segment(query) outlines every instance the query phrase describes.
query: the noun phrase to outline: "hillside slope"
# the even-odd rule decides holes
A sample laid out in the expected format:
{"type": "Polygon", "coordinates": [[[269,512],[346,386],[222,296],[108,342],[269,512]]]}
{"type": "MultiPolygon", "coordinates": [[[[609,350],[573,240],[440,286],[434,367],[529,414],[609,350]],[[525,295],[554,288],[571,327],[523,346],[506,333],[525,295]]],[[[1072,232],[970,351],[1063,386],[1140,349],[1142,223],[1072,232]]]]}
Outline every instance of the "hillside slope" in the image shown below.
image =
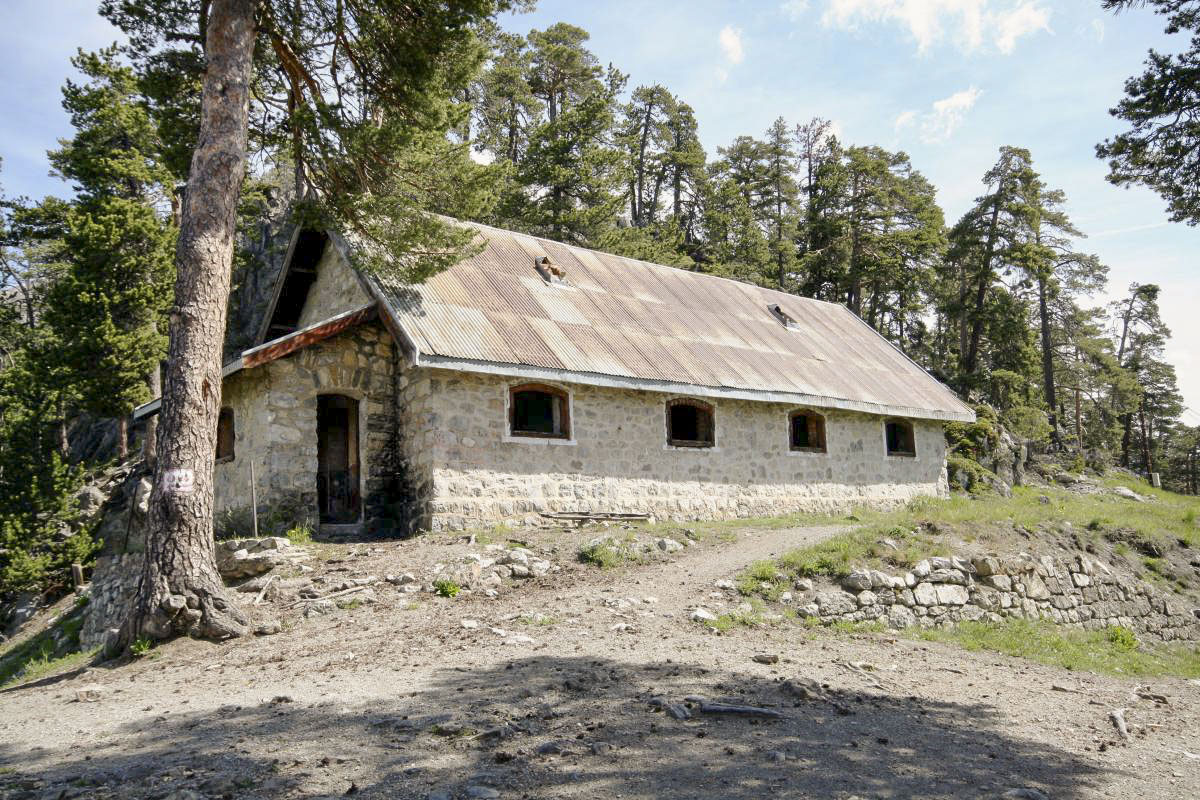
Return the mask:
{"type": "MultiPolygon", "coordinates": [[[[197,798],[355,797],[390,798],[994,797],[1025,787],[1053,798],[1168,798],[1200,795],[1200,761],[1194,753],[1200,726],[1200,682],[1179,677],[1125,678],[1083,673],[905,635],[816,628],[785,619],[775,624],[734,625],[721,634],[691,618],[696,605],[733,607],[741,600],[715,585],[766,559],[846,535],[847,526],[790,527],[778,522],[695,527],[696,542],[603,570],[575,559],[596,530],[521,533],[523,548],[547,567],[543,576],[504,582],[493,599],[481,588],[449,598],[410,589],[442,575],[465,581],[488,551],[485,538],[431,537],[405,542],[311,546],[319,594],[348,593],[319,607],[292,583],[256,607],[253,592],[239,595],[262,624],[283,620],[281,633],[218,645],[180,640],[127,663],[104,665],[0,691],[0,797],[197,798]],[[697,698],[765,708],[764,714],[706,713],[697,698]],[[1121,708],[1132,738],[1123,740],[1109,717],[1121,708]],[[355,581],[394,575],[354,590],[355,581]]],[[[626,531],[616,527],[609,534],[689,541],[683,530],[626,531]]],[[[494,543],[512,551],[500,531],[494,543]]]]}

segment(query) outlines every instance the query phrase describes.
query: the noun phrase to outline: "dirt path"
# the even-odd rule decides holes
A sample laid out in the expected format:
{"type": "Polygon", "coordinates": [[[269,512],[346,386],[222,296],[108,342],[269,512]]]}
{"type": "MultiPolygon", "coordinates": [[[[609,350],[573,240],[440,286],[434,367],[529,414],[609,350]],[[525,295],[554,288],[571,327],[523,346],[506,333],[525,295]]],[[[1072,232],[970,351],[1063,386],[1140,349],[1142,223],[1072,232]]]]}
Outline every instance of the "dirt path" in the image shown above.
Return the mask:
{"type": "MultiPolygon", "coordinates": [[[[712,596],[715,580],[732,577],[744,565],[835,533],[836,529],[742,530],[736,542],[709,541],[663,561],[603,572],[570,560],[579,537],[533,543],[552,555],[562,570],[490,600],[478,595],[450,600],[379,587],[378,603],[300,620],[278,635],[217,646],[185,640],[160,649],[157,657],[0,693],[0,797],[171,798],[617,798],[989,798],[1025,786],[1054,798],[1183,798],[1200,796],[1200,684],[1181,680],[1156,680],[1149,693],[1162,695],[1166,704],[1137,697],[1137,684],[884,635],[847,635],[791,624],[714,634],[687,618],[696,604],[731,607],[737,600],[712,596]],[[770,708],[780,719],[704,714],[694,702],[683,720],[658,707],[693,696],[770,708]],[[1112,707],[1126,708],[1134,739],[1120,742],[1107,717],[1112,707]],[[76,690],[87,683],[103,686],[99,702],[75,702],[76,690]],[[776,664],[757,663],[753,655],[778,654],[776,664]]],[[[330,564],[348,576],[404,571],[462,550],[452,539],[344,547],[330,564]]]]}

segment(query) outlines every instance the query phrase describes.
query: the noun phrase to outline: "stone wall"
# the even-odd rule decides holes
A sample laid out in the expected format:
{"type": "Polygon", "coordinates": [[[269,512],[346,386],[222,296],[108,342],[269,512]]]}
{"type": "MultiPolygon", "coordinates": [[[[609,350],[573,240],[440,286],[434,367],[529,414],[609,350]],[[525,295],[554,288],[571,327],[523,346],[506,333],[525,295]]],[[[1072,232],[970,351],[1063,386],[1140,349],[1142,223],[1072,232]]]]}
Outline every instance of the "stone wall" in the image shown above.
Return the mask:
{"type": "Polygon", "coordinates": [[[571,396],[572,438],[568,441],[508,437],[506,406],[509,387],[520,382],[495,376],[419,368],[399,376],[398,400],[401,451],[417,496],[413,511],[423,527],[453,529],[499,523],[520,524],[538,521],[537,512],[642,512],[662,518],[691,519],[729,518],[839,509],[864,504],[894,507],[917,496],[947,493],[941,423],[915,420],[916,458],[885,455],[882,417],[839,411],[826,411],[827,454],[793,453],[788,446],[788,414],[795,406],[735,400],[715,400],[716,446],[707,450],[666,446],[664,394],[564,384],[571,396]]]}
{"type": "Polygon", "coordinates": [[[912,571],[898,577],[876,570],[856,569],[842,583],[842,589],[816,592],[813,597],[802,599],[801,614],[828,622],[843,620],[857,622],[880,620],[895,628],[944,626],[964,621],[998,622],[1006,618],[1041,619],[1095,630],[1118,625],[1164,640],[1200,640],[1200,618],[1173,599],[1158,593],[1145,583],[1125,576],[1099,560],[1082,555],[1069,559],[1022,554],[1016,557],[934,558],[919,562],[912,571]]]}
{"type": "Polygon", "coordinates": [[[120,626],[130,613],[141,574],[143,559],[143,552],[133,552],[98,557],[94,565],[88,591],[88,604],[80,634],[82,649],[87,650],[104,645],[107,628],[120,626]]]}
{"type": "Polygon", "coordinates": [[[346,311],[358,308],[370,302],[371,298],[363,288],[355,272],[345,263],[332,243],[327,243],[321,259],[318,263],[316,280],[310,288],[297,327],[302,328],[322,322],[346,311]]]}
{"type": "Polygon", "coordinates": [[[217,511],[250,505],[250,463],[253,459],[260,507],[285,506],[315,519],[317,515],[317,396],[324,394],[342,394],[359,400],[361,483],[366,529],[383,534],[397,526],[390,504],[395,494],[394,348],[387,332],[378,324],[363,325],[262,366],[235,373],[224,382],[222,402],[235,410],[235,457],[216,464],[215,499],[217,511]]]}

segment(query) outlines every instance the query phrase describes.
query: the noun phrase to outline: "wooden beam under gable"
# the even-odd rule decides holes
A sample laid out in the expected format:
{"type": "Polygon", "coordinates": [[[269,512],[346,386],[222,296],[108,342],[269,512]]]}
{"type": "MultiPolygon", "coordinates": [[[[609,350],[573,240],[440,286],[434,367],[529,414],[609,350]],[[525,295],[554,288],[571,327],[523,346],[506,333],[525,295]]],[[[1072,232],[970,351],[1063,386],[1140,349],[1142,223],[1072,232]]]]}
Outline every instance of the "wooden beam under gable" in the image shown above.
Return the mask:
{"type": "Polygon", "coordinates": [[[341,314],[322,323],[309,327],[247,351],[242,354],[242,367],[247,369],[262,365],[286,356],[292,353],[339,334],[351,328],[375,319],[378,315],[378,304],[374,302],[359,309],[341,314]]]}

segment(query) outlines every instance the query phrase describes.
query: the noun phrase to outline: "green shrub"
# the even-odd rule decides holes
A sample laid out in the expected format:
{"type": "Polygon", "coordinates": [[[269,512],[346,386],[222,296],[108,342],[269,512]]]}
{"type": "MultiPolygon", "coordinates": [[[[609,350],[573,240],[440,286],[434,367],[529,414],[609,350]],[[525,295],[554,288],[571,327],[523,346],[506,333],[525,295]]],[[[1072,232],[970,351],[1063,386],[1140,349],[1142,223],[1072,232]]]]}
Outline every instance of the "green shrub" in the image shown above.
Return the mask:
{"type": "Polygon", "coordinates": [[[153,645],[152,640],[145,636],[140,636],[130,644],[130,653],[136,657],[141,657],[150,653],[153,645]]]}
{"type": "Polygon", "coordinates": [[[999,441],[998,418],[994,409],[985,405],[976,405],[975,409],[977,418],[975,423],[950,422],[944,426],[949,454],[959,455],[967,459],[978,462],[986,453],[991,451],[999,441]]]}
{"type": "Polygon", "coordinates": [[[313,530],[306,524],[294,526],[286,531],[284,536],[294,545],[304,545],[310,543],[313,537],[313,530]]]}
{"type": "Polygon", "coordinates": [[[968,491],[974,494],[991,493],[994,489],[994,483],[997,479],[996,475],[973,459],[958,453],[947,456],[947,469],[952,488],[968,491]]]}
{"type": "Polygon", "coordinates": [[[1106,629],[1106,638],[1118,651],[1125,652],[1131,652],[1137,650],[1138,646],[1138,641],[1136,636],[1132,630],[1122,626],[1114,626],[1106,629]]]}
{"type": "Polygon", "coordinates": [[[623,542],[606,535],[580,548],[578,552],[578,557],[581,562],[595,565],[603,569],[610,569],[628,562],[637,562],[640,558],[635,549],[635,542],[631,536],[623,542]]]}
{"type": "Polygon", "coordinates": [[[433,585],[435,593],[442,597],[453,598],[457,596],[461,591],[461,587],[451,579],[441,578],[434,581],[433,585]]]}
{"type": "Polygon", "coordinates": [[[1026,405],[1018,405],[1005,411],[1003,415],[1004,426],[1013,434],[1019,438],[1041,443],[1048,442],[1053,430],[1049,423],[1047,414],[1040,409],[1026,405]]]}

